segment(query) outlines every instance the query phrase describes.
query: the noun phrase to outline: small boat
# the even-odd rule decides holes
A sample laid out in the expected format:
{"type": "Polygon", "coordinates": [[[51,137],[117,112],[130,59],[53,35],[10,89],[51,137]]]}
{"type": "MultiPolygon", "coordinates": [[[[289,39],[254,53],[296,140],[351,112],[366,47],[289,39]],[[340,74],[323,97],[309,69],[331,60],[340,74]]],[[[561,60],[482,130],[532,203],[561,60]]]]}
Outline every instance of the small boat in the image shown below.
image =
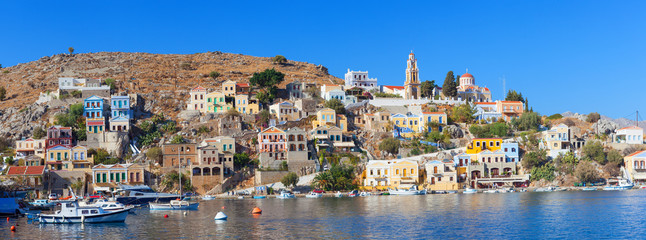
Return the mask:
{"type": "Polygon", "coordinates": [[[184,200],[172,200],[168,203],[152,203],[154,202],[149,203],[150,209],[151,210],[197,210],[200,204],[196,202],[192,203],[184,200]]]}
{"type": "Polygon", "coordinates": [[[563,191],[567,191],[567,188],[556,187],[554,190],[556,192],[563,191]]]}
{"type": "Polygon", "coordinates": [[[370,192],[362,192],[364,191],[360,192],[359,196],[363,197],[372,196],[372,193],[370,192]]]}
{"type": "Polygon", "coordinates": [[[488,190],[484,190],[483,193],[498,193],[501,191],[494,189],[490,189],[488,190]]]}
{"type": "Polygon", "coordinates": [[[583,191],[597,191],[597,188],[595,187],[586,187],[581,189],[583,191]]]}
{"type": "Polygon", "coordinates": [[[65,202],[61,202],[61,210],[56,211],[54,214],[38,214],[37,218],[40,223],[53,223],[57,224],[80,223],[97,223],[120,222],[125,222],[129,209],[126,209],[114,211],[107,211],[102,208],[94,206],[80,207],[76,201],[69,201],[65,202]]]}
{"type": "Polygon", "coordinates": [[[463,194],[472,194],[477,193],[477,190],[472,188],[466,188],[463,192],[463,194]]]}
{"type": "Polygon", "coordinates": [[[277,198],[280,199],[291,199],[295,198],[295,195],[292,193],[288,191],[281,191],[279,195],[277,195],[277,198]]]}
{"type": "Polygon", "coordinates": [[[526,188],[522,188],[517,191],[519,192],[527,192],[527,189],[526,188]]]}
{"type": "Polygon", "coordinates": [[[358,191],[356,190],[352,190],[348,195],[348,197],[355,197],[359,195],[358,191]]]}
{"type": "Polygon", "coordinates": [[[646,185],[643,185],[638,188],[640,189],[646,189],[646,185]]]}
{"type": "Polygon", "coordinates": [[[129,210],[133,208],[132,207],[128,207],[125,205],[121,203],[114,201],[109,201],[105,199],[99,199],[92,203],[79,202],[79,206],[84,207],[84,206],[93,207],[99,207],[106,211],[115,211],[127,209],[129,210]]]}
{"type": "Polygon", "coordinates": [[[213,200],[217,197],[210,195],[204,195],[206,196],[202,196],[202,200],[208,201],[209,200],[213,200]]]}
{"type": "Polygon", "coordinates": [[[214,220],[227,220],[228,216],[222,212],[218,212],[214,218],[214,220]]]}
{"type": "Polygon", "coordinates": [[[342,197],[345,195],[339,191],[337,191],[334,196],[338,198],[342,197]]]}
{"type": "Polygon", "coordinates": [[[321,195],[323,194],[319,193],[313,191],[309,193],[304,197],[309,198],[320,198],[323,196],[321,195]]]}
{"type": "Polygon", "coordinates": [[[628,180],[626,179],[620,178],[616,180],[617,184],[610,184],[604,187],[603,190],[607,191],[624,190],[628,190],[633,188],[634,186],[634,184],[628,180]]]}
{"type": "Polygon", "coordinates": [[[549,186],[551,187],[547,187],[539,188],[535,189],[534,192],[552,192],[557,188],[553,187],[549,186]]]}
{"type": "Polygon", "coordinates": [[[252,197],[254,198],[252,199],[264,199],[267,197],[263,195],[256,195],[252,197]]]}
{"type": "Polygon", "coordinates": [[[417,186],[413,185],[408,189],[397,189],[399,188],[391,189],[389,187],[388,192],[392,195],[424,195],[426,194],[426,190],[417,190],[417,186]]]}
{"type": "Polygon", "coordinates": [[[390,195],[390,193],[388,192],[384,192],[379,195],[390,195]]]}
{"type": "Polygon", "coordinates": [[[447,191],[447,194],[455,194],[458,192],[455,190],[451,190],[447,191]]]}
{"type": "Polygon", "coordinates": [[[47,199],[36,199],[32,202],[28,202],[32,205],[38,207],[47,208],[51,208],[56,206],[56,204],[55,202],[51,202],[47,199]]]}
{"type": "Polygon", "coordinates": [[[143,185],[133,186],[123,185],[119,185],[119,189],[115,191],[115,200],[123,204],[128,205],[144,205],[150,202],[163,202],[167,203],[181,196],[177,194],[158,193],[153,190],[149,186],[143,185]]]}

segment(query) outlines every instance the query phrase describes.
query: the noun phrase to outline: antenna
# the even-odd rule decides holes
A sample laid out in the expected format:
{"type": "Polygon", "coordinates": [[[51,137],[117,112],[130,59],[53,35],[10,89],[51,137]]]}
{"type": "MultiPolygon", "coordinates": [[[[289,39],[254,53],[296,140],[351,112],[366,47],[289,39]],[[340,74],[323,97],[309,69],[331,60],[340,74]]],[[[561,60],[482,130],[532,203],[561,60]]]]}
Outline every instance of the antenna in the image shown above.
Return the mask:
{"type": "Polygon", "coordinates": [[[503,93],[502,93],[503,95],[503,99],[505,99],[506,89],[506,79],[504,75],[503,75],[502,79],[503,83],[503,93]]]}
{"type": "Polygon", "coordinates": [[[639,127],[639,118],[638,109],[636,112],[636,126],[639,127]]]}

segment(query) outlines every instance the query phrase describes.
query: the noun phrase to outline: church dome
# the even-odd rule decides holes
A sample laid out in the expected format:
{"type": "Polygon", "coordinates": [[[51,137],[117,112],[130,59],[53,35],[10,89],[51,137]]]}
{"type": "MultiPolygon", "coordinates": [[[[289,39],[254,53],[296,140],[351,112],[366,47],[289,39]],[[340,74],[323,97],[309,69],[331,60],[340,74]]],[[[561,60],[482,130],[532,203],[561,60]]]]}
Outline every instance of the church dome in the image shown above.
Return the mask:
{"type": "Polygon", "coordinates": [[[470,73],[466,73],[460,76],[462,79],[462,77],[469,78],[473,78],[473,77],[470,73]]]}

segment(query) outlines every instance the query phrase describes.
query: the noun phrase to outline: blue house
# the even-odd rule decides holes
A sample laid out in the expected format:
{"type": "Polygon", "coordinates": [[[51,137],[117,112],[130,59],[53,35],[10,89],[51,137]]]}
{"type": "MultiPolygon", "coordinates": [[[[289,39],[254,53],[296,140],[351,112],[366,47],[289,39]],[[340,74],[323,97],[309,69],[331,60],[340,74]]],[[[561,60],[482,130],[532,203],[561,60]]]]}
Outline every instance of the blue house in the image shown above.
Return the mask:
{"type": "Polygon", "coordinates": [[[130,98],[127,96],[111,96],[111,117],[114,118],[119,117],[123,117],[127,119],[131,119],[132,117],[132,112],[130,108],[130,98]]]}
{"type": "Polygon", "coordinates": [[[91,133],[100,133],[104,131],[105,123],[105,118],[103,114],[104,112],[104,100],[94,95],[84,100],[84,115],[86,118],[86,123],[87,131],[91,133]]]}
{"type": "Polygon", "coordinates": [[[519,150],[518,143],[512,142],[514,143],[508,142],[503,142],[501,148],[505,154],[506,162],[518,162],[520,161],[519,156],[519,150]]]}

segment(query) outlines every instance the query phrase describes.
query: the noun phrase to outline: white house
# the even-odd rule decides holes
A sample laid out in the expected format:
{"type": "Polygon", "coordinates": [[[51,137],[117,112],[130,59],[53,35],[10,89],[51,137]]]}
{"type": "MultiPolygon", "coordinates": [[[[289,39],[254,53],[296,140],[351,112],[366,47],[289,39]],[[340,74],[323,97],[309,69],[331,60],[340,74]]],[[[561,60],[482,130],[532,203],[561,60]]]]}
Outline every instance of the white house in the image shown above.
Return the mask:
{"type": "Polygon", "coordinates": [[[332,99],[337,99],[341,101],[343,103],[345,103],[346,97],[345,91],[337,89],[332,90],[328,91],[327,91],[324,96],[324,98],[327,102],[328,101],[332,99]]]}
{"type": "Polygon", "coordinates": [[[368,71],[351,71],[349,68],[348,71],[345,75],[345,85],[348,89],[353,87],[357,87],[362,88],[368,90],[376,88],[380,87],[379,86],[376,78],[369,78],[368,75],[368,71]]]}
{"type": "Polygon", "coordinates": [[[627,127],[616,130],[615,138],[614,139],[616,143],[638,144],[643,144],[643,129],[639,127],[635,126],[630,126],[632,127],[627,127]]]}

